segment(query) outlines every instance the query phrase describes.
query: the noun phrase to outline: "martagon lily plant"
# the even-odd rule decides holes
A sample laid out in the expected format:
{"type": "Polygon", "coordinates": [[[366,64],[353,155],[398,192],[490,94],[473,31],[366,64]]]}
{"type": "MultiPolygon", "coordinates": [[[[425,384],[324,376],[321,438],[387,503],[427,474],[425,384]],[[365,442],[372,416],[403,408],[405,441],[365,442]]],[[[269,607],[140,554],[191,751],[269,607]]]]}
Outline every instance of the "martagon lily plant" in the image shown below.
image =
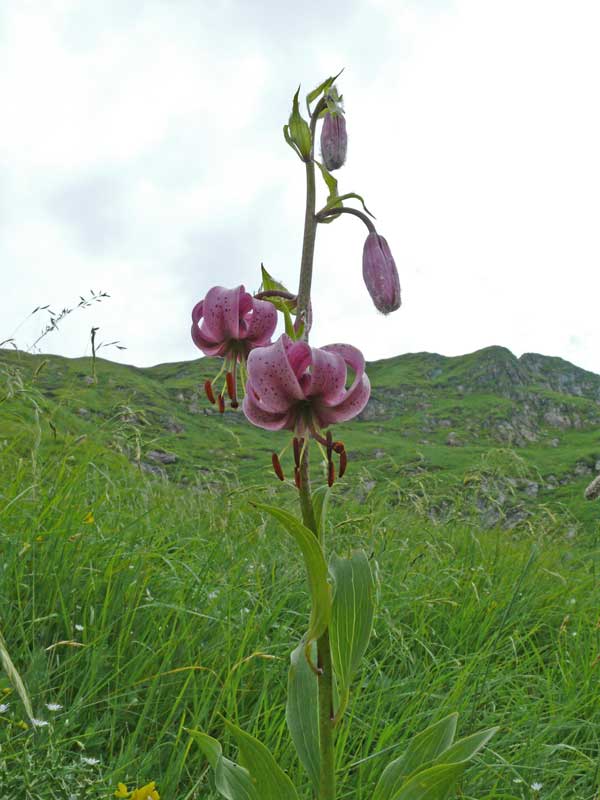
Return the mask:
{"type": "MultiPolygon", "coordinates": [[[[336,750],[336,733],[348,704],[353,680],[367,649],[374,617],[376,593],[375,572],[365,552],[359,549],[346,558],[327,552],[325,537],[328,498],[333,483],[344,475],[348,465],[345,444],[336,438],[331,427],[359,415],[369,400],[370,390],[363,354],[353,345],[336,343],[314,348],[308,342],[312,319],[311,289],[316,232],[319,224],[331,223],[345,213],[355,216],[368,227],[363,253],[363,278],[376,309],[385,314],[398,310],[401,302],[398,272],[387,241],[378,233],[361,196],[355,193],[340,194],[333,172],[344,165],[348,138],[342,100],[335,83],[339,75],[327,79],[306,97],[308,121],[300,114],[298,88],[284,135],[306,170],[306,209],[298,292],[291,293],[262,267],[262,287],[254,297],[241,285],[231,289],[213,286],[192,311],[192,340],[205,355],[222,357],[222,369],[204,387],[207,398],[222,413],[240,406],[249,422],[268,431],[288,430],[292,443],[289,468],[275,452],[271,461],[276,476],[284,482],[288,469],[298,495],[300,519],[282,508],[255,503],[255,508],[272,516],[295,542],[304,561],[311,604],[307,628],[290,657],[286,718],[289,732],[307,776],[303,784],[296,787],[265,745],[232,723],[224,722],[237,746],[239,764],[226,758],[218,741],[203,731],[190,730],[214,771],[214,787],[226,800],[299,800],[310,796],[319,800],[336,799],[336,767],[343,760],[336,750]],[[310,458],[319,447],[326,465],[326,481],[311,483],[310,458]],[[324,207],[316,210],[316,167],[321,174],[329,193],[324,207]],[[314,157],[317,126],[321,123],[321,162],[314,157]],[[285,333],[273,341],[279,313],[284,317],[285,333]],[[363,210],[343,205],[347,200],[358,200],[363,210]]],[[[368,795],[369,800],[439,800],[447,798],[474,756],[496,732],[492,728],[456,740],[457,713],[436,721],[409,741],[401,755],[382,767],[379,779],[368,795]]]]}

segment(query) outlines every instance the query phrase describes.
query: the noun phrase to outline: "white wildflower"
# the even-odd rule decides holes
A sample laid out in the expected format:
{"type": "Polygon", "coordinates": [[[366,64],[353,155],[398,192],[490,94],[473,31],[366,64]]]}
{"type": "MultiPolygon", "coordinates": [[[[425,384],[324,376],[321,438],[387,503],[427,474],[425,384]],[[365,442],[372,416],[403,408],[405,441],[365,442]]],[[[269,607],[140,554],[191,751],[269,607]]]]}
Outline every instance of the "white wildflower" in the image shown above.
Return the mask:
{"type": "Polygon", "coordinates": [[[538,792],[542,789],[543,785],[541,782],[535,782],[531,784],[531,789],[536,792],[538,792]]]}
{"type": "Polygon", "coordinates": [[[84,626],[79,624],[75,624],[74,627],[77,631],[81,632],[84,630],[84,626]]]}
{"type": "Polygon", "coordinates": [[[35,718],[31,718],[31,724],[35,727],[43,727],[48,726],[48,722],[44,720],[35,718]]]}
{"type": "Polygon", "coordinates": [[[7,703],[3,703],[1,704],[0,705],[0,714],[4,714],[9,708],[9,704],[7,703]]]}
{"type": "Polygon", "coordinates": [[[98,764],[100,763],[100,759],[95,758],[91,757],[82,756],[82,762],[87,765],[93,766],[98,764]]]}
{"type": "Polygon", "coordinates": [[[46,703],[46,707],[49,711],[53,711],[52,712],[61,710],[64,707],[60,704],[56,703],[46,703]]]}

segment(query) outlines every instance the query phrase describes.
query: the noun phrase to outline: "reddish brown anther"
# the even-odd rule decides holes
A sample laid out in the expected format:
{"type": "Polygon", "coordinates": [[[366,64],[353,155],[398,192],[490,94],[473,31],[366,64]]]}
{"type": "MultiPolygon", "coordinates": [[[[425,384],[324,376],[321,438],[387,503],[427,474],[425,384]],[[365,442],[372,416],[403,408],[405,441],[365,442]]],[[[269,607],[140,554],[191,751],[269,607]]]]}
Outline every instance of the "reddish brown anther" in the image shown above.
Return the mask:
{"type": "Polygon", "coordinates": [[[218,409],[221,414],[224,413],[225,409],[225,404],[223,394],[219,394],[217,399],[218,405],[218,409]]]}
{"type": "Polygon", "coordinates": [[[229,370],[226,374],[226,382],[227,392],[229,397],[232,401],[236,399],[235,386],[234,382],[233,375],[229,370]]]}
{"type": "Polygon", "coordinates": [[[344,452],[345,448],[344,444],[340,441],[337,441],[333,443],[333,449],[336,453],[340,455],[344,452]]]}
{"type": "Polygon", "coordinates": [[[294,460],[296,469],[300,467],[300,456],[301,448],[299,439],[296,437],[294,437],[293,442],[294,460]]]}
{"type": "Polygon", "coordinates": [[[328,485],[330,488],[333,484],[335,480],[335,469],[333,461],[329,461],[328,466],[328,485]]]}
{"type": "Polygon", "coordinates": [[[333,446],[332,436],[331,431],[327,431],[326,438],[327,454],[327,458],[328,462],[331,462],[331,457],[333,446]]]}
{"type": "Polygon", "coordinates": [[[284,481],[284,475],[278,455],[274,452],[272,455],[272,462],[273,468],[278,478],[282,481],[284,481]]]}
{"type": "Polygon", "coordinates": [[[210,380],[206,380],[204,384],[204,388],[207,398],[211,404],[215,405],[215,399],[212,387],[212,384],[210,380]]]}
{"type": "Polygon", "coordinates": [[[347,454],[344,448],[340,455],[339,468],[339,477],[342,478],[346,470],[347,464],[347,454]]]}
{"type": "Polygon", "coordinates": [[[299,467],[295,467],[294,474],[294,478],[295,484],[298,490],[300,490],[302,485],[301,476],[301,475],[299,467]]]}

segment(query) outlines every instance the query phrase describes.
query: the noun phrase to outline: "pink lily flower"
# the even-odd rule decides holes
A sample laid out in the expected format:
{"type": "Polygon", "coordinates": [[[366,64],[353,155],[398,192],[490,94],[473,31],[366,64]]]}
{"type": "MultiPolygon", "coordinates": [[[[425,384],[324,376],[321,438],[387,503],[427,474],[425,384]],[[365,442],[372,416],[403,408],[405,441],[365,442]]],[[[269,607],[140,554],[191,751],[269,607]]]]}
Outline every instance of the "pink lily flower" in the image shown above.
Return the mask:
{"type": "MultiPolygon", "coordinates": [[[[226,388],[230,398],[232,407],[237,408],[237,363],[244,364],[251,350],[269,345],[277,323],[277,311],[271,302],[254,299],[242,285],[232,289],[217,286],[210,289],[204,299],[197,303],[193,309],[191,335],[196,346],[207,356],[219,356],[225,358],[226,378],[226,388]]],[[[209,400],[214,403],[213,385],[216,379],[205,382],[205,389],[209,400]]],[[[219,411],[224,411],[223,391],[218,396],[219,411]]]]}
{"type": "MultiPolygon", "coordinates": [[[[335,423],[350,420],[363,410],[370,396],[370,382],[364,370],[365,362],[362,353],[355,347],[345,344],[334,344],[316,349],[301,341],[293,342],[285,333],[272,345],[254,350],[249,355],[247,364],[248,374],[243,410],[249,421],[255,425],[270,430],[290,429],[299,437],[311,437],[327,447],[329,470],[329,483],[333,483],[331,453],[333,449],[341,455],[340,475],[345,468],[346,456],[342,442],[333,442],[330,433],[324,438],[319,431],[335,423]],[[350,387],[346,388],[347,366],[354,371],[355,377],[350,387]]],[[[297,483],[300,463],[297,440],[294,444],[297,483]]],[[[277,474],[281,478],[280,469],[274,463],[277,474]]]]}

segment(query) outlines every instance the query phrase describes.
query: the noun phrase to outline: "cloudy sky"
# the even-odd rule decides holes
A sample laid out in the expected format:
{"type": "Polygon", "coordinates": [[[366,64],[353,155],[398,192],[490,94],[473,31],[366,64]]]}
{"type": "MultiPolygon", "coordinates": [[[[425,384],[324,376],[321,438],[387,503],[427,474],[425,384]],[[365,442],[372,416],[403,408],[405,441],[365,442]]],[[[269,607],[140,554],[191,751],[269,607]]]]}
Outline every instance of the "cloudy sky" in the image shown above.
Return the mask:
{"type": "Polygon", "coordinates": [[[403,308],[386,318],[375,312],[362,282],[361,259],[365,228],[349,215],[319,230],[315,263],[313,344],[347,341],[361,347],[370,360],[416,350],[456,355],[496,343],[520,355],[528,350],[562,357],[600,373],[599,301],[600,297],[600,111],[598,100],[600,6],[596,0],[377,0],[304,0],[300,3],[265,0],[20,0],[0,4],[0,271],[0,341],[12,336],[21,347],[30,346],[43,326],[45,311],[29,316],[34,307],[49,304],[56,313],[93,289],[110,293],[111,299],[71,314],[60,328],[40,342],[41,350],[72,356],[89,354],[89,328],[98,325],[100,341],[120,340],[128,350],[105,349],[104,356],[141,366],[198,357],[189,335],[189,311],[213,284],[258,288],[260,261],[292,289],[297,285],[304,205],[304,169],[281,136],[298,83],[306,93],[326,77],[345,67],[339,86],[344,95],[349,138],[348,163],[337,175],[341,190],[361,193],[394,252],[403,290],[403,308]]]}

